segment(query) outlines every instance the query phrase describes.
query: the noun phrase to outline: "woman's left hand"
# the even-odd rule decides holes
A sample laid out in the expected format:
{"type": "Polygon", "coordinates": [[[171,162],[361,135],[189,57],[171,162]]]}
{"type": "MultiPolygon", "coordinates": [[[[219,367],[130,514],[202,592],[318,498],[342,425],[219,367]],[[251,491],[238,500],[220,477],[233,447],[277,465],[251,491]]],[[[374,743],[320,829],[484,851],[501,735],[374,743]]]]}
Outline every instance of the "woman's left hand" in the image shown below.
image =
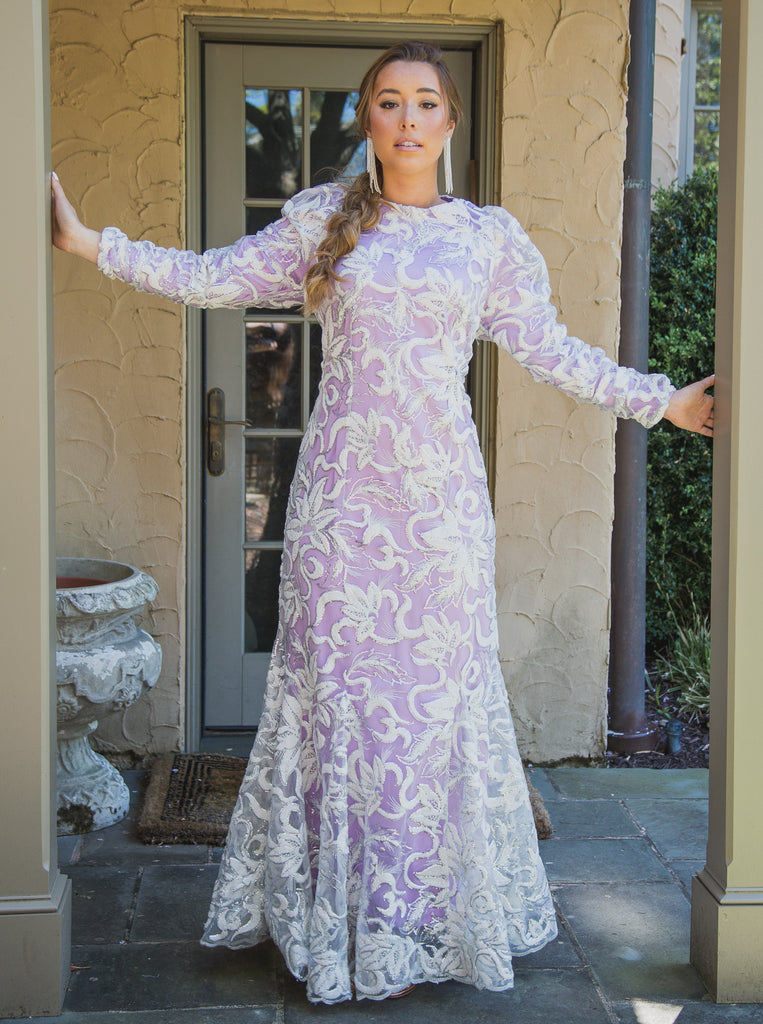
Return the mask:
{"type": "Polygon", "coordinates": [[[713,436],[714,418],[714,400],[712,395],[706,394],[707,389],[713,386],[715,379],[713,375],[674,392],[669,402],[664,418],[681,428],[708,436],[713,436]]]}

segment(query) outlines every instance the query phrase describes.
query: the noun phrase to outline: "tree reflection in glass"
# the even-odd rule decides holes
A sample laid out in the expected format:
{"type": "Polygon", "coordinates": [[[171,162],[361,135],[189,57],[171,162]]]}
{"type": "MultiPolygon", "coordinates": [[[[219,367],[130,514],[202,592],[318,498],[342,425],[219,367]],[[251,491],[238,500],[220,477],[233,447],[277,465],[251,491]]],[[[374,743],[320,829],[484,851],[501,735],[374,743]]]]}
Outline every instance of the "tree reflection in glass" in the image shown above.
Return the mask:
{"type": "Polygon", "coordinates": [[[246,323],[246,417],[253,428],[301,428],[301,325],[293,323],[246,323]]]}
{"type": "Polygon", "coordinates": [[[303,165],[303,90],[275,89],[247,89],[245,93],[246,131],[246,194],[249,199],[287,199],[304,187],[340,178],[354,177],[364,169],[366,143],[358,138],[354,110],[358,92],[330,90],[309,90],[310,181],[305,180],[303,165]]]}
{"type": "Polygon", "coordinates": [[[266,89],[247,89],[245,95],[246,127],[246,195],[251,198],[288,198],[301,189],[302,145],[302,90],[266,89]]]}
{"type": "Polygon", "coordinates": [[[365,141],[359,139],[354,109],[358,99],[358,92],[312,90],[310,94],[310,165],[311,169],[310,184],[314,185],[333,180],[353,177],[365,170],[365,141]]]}

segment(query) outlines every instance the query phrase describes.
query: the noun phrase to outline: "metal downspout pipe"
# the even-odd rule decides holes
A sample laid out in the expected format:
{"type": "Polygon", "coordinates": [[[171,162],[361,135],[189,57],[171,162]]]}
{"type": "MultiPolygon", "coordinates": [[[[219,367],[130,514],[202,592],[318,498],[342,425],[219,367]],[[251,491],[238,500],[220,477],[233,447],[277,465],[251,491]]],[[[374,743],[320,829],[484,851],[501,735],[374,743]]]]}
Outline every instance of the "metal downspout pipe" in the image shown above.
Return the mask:
{"type": "MultiPolygon", "coordinates": [[[[612,542],[612,585],[609,680],[610,687],[608,749],[621,753],[654,749],[656,733],[648,728],[645,710],[645,621],[647,433],[644,427],[634,421],[619,420],[616,428],[614,502],[615,511],[612,542]]],[[[647,371],[649,314],[649,261],[651,198],[651,161],[655,47],[656,0],[631,0],[629,17],[631,46],[628,80],[626,152],[625,156],[621,282],[621,326],[619,363],[647,371]]]]}

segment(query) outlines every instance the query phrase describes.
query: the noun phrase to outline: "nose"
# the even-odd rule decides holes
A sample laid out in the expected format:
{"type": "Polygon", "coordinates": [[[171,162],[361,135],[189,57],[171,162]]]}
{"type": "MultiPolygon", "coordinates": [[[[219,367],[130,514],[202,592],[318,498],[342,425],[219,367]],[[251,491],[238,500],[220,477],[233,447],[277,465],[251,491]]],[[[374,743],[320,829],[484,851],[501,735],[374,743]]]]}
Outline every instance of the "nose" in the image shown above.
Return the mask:
{"type": "Polygon", "coordinates": [[[401,114],[401,128],[415,128],[415,107],[410,104],[403,108],[401,114]]]}

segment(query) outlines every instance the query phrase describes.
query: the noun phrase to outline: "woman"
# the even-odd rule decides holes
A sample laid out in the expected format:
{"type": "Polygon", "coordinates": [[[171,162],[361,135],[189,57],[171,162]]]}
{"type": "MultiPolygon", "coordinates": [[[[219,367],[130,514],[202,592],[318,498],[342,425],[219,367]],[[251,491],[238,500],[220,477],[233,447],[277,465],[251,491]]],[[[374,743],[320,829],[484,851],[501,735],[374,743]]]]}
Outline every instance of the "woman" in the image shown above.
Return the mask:
{"type": "Polygon", "coordinates": [[[331,1003],[357,996],[379,999],[404,993],[416,982],[456,979],[496,991],[512,987],[512,957],[537,950],[556,935],[555,915],[540,858],[498,658],[493,571],[494,527],[480,452],[463,384],[475,336],[493,338],[540,380],[650,426],[664,416],[686,429],[713,433],[712,377],[676,392],[665,377],[621,368],[557,324],[543,260],[507,211],[438,196],[436,168],[460,117],[461,102],[438,49],[405,43],[388,51],[371,67],[361,86],[356,118],[369,144],[368,171],[348,188],[330,184],[307,190],[286,203],[281,220],[254,236],[200,256],[130,242],[113,227],[99,234],[82,227],[54,179],[54,242],[139,288],[199,306],[289,306],[303,301],[324,327],[321,388],[300,451],[287,514],[279,601],[280,615],[262,721],[233,817],[203,943],[243,947],[273,936],[294,976],[307,980],[309,999],[331,1003]]]}

